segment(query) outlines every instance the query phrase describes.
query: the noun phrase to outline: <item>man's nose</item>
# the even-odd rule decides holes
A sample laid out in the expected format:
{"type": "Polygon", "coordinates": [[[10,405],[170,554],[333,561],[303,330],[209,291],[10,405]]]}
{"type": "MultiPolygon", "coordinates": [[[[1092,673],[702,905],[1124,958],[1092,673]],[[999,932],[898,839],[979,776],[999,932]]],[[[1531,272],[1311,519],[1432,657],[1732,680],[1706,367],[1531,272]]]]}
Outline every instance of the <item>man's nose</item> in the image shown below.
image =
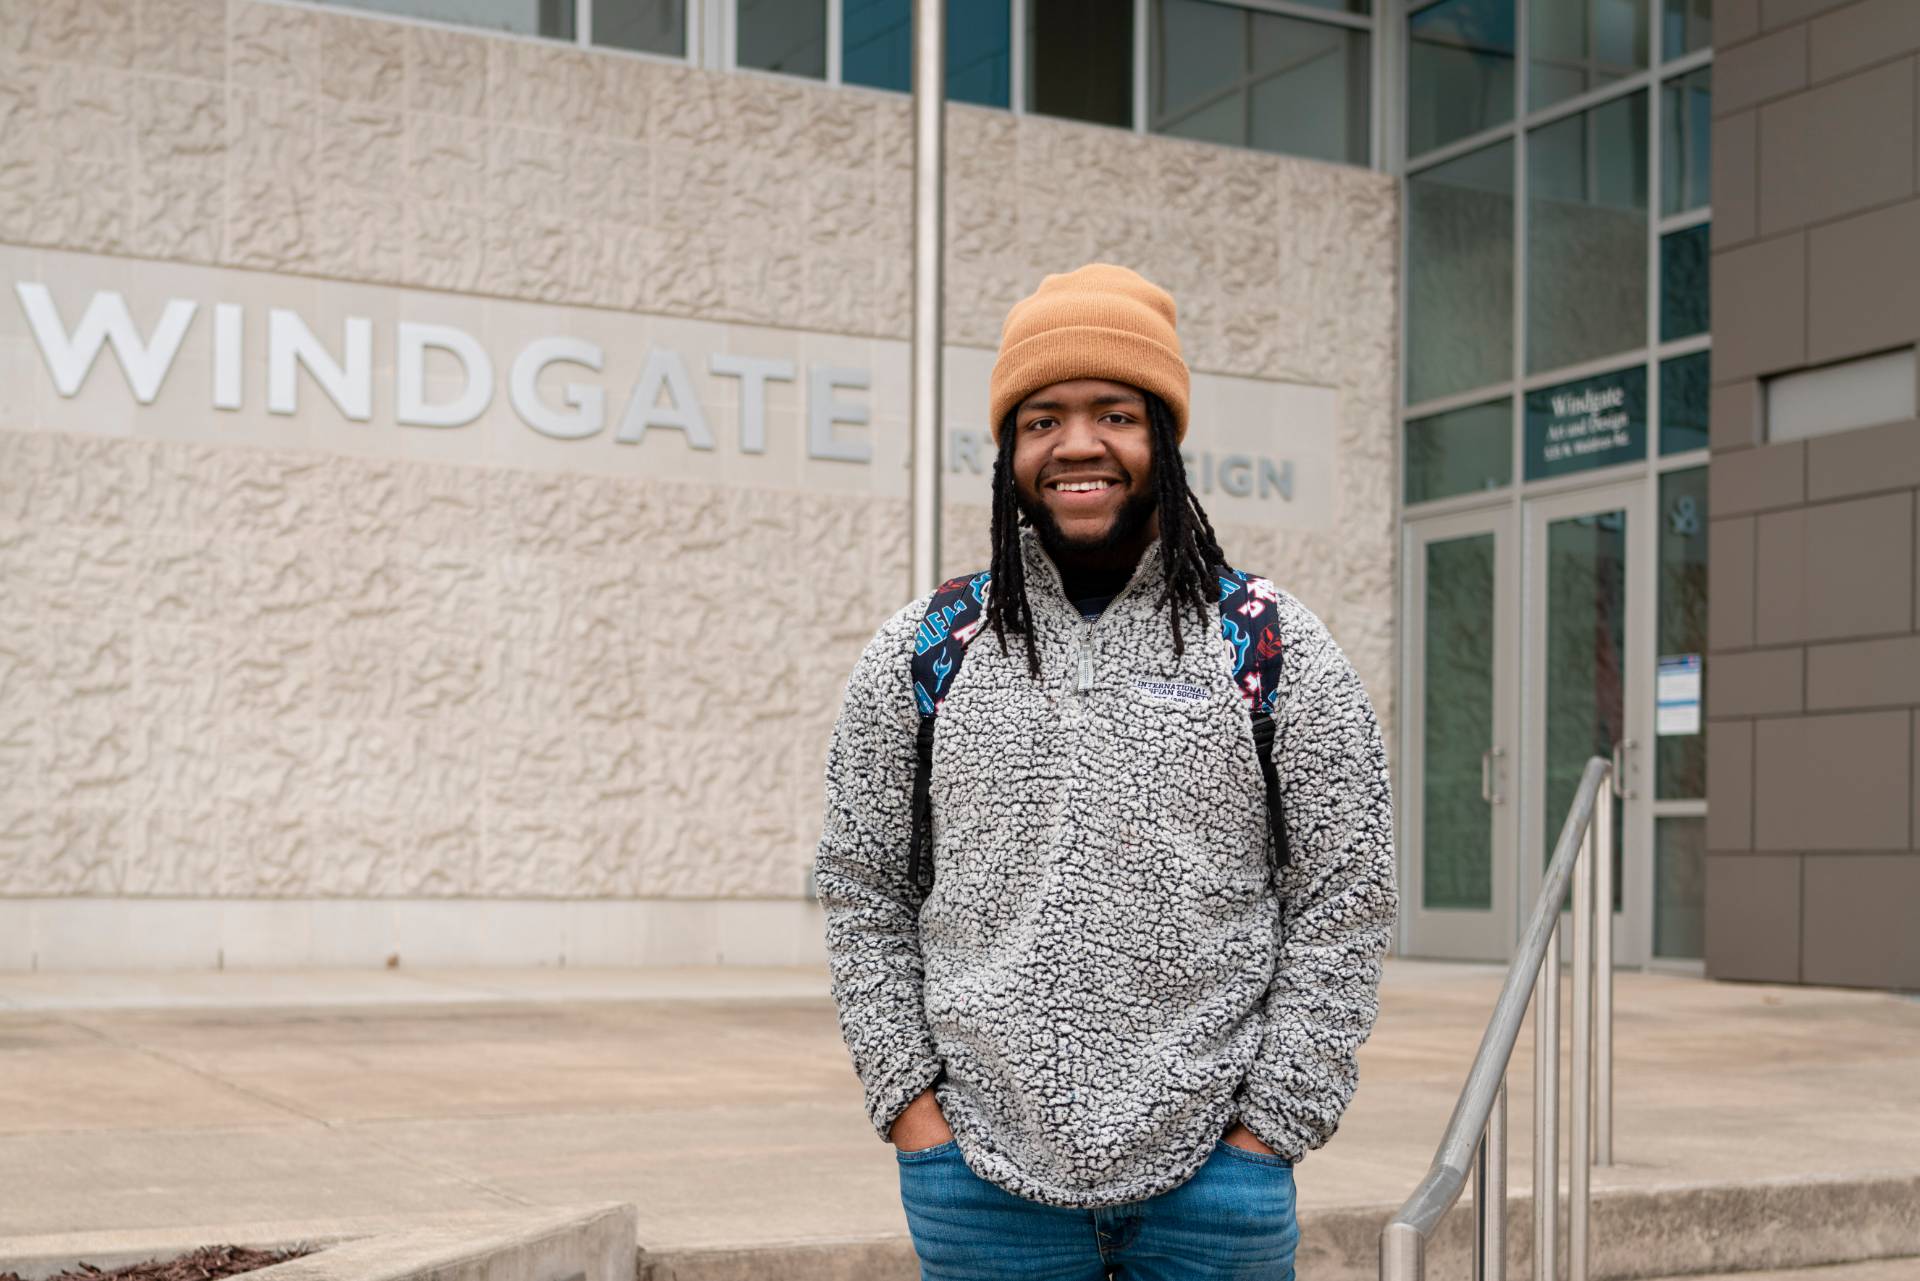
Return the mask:
{"type": "Polygon", "coordinates": [[[1074,415],[1066,418],[1059,429],[1060,433],[1056,441],[1054,452],[1055,458],[1084,459],[1103,457],[1106,452],[1106,445],[1089,416],[1074,415]]]}

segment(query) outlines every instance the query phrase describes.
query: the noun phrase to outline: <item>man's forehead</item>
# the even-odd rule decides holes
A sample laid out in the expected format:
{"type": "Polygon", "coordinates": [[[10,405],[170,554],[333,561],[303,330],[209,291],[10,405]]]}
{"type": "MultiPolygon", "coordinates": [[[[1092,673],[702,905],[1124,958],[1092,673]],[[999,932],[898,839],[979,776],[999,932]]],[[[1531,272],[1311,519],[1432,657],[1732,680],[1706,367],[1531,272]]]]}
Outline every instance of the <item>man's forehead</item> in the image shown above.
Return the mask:
{"type": "Polygon", "coordinates": [[[1087,378],[1064,381],[1038,389],[1020,403],[1018,410],[1062,410],[1077,404],[1096,406],[1123,404],[1144,405],[1144,398],[1139,391],[1125,384],[1102,379],[1087,378]]]}

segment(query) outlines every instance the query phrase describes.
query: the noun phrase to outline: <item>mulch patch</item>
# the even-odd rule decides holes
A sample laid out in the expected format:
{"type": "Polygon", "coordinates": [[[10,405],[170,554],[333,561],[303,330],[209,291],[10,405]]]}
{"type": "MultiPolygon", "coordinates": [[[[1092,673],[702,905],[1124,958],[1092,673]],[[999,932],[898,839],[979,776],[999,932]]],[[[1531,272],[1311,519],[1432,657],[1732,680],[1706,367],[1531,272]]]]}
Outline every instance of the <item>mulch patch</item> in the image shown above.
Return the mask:
{"type": "MultiPolygon", "coordinates": [[[[152,1260],[107,1271],[82,1262],[78,1269],[53,1276],[47,1281],[209,1281],[251,1271],[311,1253],[309,1249],[295,1249],[282,1252],[264,1251],[232,1246],[208,1246],[167,1261],[152,1260]]],[[[0,1273],[0,1281],[23,1281],[16,1273],[0,1273]]]]}

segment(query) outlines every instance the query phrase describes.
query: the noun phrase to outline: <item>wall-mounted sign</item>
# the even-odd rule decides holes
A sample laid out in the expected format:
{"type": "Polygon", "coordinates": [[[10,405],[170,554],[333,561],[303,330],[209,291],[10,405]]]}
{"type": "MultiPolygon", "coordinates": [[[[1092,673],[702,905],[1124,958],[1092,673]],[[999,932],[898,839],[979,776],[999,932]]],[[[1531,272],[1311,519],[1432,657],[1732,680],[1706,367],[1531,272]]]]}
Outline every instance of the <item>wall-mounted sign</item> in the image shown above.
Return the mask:
{"type": "Polygon", "coordinates": [[[1702,655],[1696,653],[1661,656],[1658,661],[1656,685],[1656,735],[1697,735],[1700,731],[1702,655]]]}
{"type": "MultiPolygon", "coordinates": [[[[34,375],[0,387],[0,425],[621,475],[706,483],[906,496],[910,348],[906,342],[288,277],[283,275],[0,247],[0,269],[11,285],[0,309],[0,367],[34,375]]],[[[1196,372],[1184,455],[1194,487],[1224,520],[1288,528],[1332,528],[1338,393],[1331,388],[1196,372]]],[[[944,358],[947,494],[985,504],[995,451],[984,417],[994,351],[949,346],[944,358]]]]}
{"type": "Polygon", "coordinates": [[[1530,392],[1526,396],[1526,479],[1533,480],[1645,459],[1647,447],[1647,386],[1645,366],[1639,366],[1530,392]]]}

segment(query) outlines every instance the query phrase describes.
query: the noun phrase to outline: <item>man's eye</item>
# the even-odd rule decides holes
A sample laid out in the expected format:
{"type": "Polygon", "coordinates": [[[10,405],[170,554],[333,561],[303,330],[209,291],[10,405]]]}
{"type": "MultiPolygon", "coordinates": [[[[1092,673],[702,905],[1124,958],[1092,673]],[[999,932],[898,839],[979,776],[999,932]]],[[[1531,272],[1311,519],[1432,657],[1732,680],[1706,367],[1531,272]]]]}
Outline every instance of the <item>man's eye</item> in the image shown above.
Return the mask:
{"type": "Polygon", "coordinates": [[[1027,426],[1029,430],[1036,430],[1053,425],[1055,420],[1048,418],[1040,418],[1030,421],[1027,426]]]}

